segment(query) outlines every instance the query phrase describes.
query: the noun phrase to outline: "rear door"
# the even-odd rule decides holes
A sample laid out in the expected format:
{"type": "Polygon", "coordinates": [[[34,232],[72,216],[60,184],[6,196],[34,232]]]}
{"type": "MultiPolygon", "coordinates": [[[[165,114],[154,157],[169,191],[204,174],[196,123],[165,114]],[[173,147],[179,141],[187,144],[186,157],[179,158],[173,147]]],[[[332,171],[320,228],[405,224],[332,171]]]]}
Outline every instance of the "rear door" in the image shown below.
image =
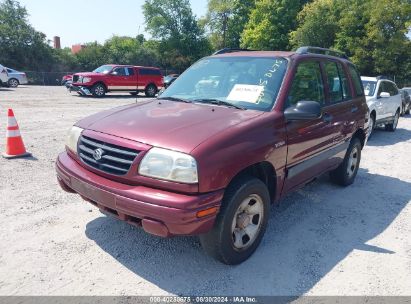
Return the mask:
{"type": "Polygon", "coordinates": [[[352,99],[352,95],[346,71],[341,63],[337,61],[327,60],[322,62],[326,78],[326,88],[328,104],[324,109],[325,112],[332,117],[331,125],[332,123],[333,132],[336,136],[334,139],[334,145],[342,144],[351,134],[352,130],[351,130],[355,122],[355,112],[359,111],[359,108],[352,99]]]}
{"type": "Polygon", "coordinates": [[[385,105],[387,117],[391,117],[395,116],[396,112],[401,105],[401,97],[398,89],[394,83],[389,81],[385,81],[386,85],[387,91],[390,95],[388,102],[385,103],[385,105]]]}
{"type": "Polygon", "coordinates": [[[333,123],[335,116],[331,110],[334,110],[326,102],[325,85],[325,77],[323,77],[320,61],[313,59],[300,61],[297,66],[291,87],[288,94],[287,103],[286,107],[294,105],[300,101],[305,100],[318,101],[322,106],[323,110],[323,114],[321,118],[305,121],[291,121],[287,123],[287,137],[288,144],[287,167],[287,178],[284,185],[284,190],[287,192],[302,185],[323,171],[329,166],[329,159],[337,152],[332,149],[338,133],[333,123]]]}

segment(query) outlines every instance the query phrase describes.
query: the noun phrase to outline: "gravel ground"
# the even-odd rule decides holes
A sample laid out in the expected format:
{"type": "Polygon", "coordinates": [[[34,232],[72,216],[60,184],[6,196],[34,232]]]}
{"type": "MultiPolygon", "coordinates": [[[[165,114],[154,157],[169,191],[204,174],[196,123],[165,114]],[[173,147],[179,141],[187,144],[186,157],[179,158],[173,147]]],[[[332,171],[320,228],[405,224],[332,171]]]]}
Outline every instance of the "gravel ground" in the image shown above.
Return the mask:
{"type": "MultiPolygon", "coordinates": [[[[63,150],[66,133],[70,126],[80,118],[107,108],[135,102],[130,95],[111,95],[104,99],[82,98],[70,94],[62,87],[35,87],[23,86],[16,89],[0,89],[0,129],[6,129],[6,108],[13,107],[27,148],[34,156],[30,159],[10,160],[0,159],[0,295],[256,295],[411,295],[411,167],[410,163],[411,137],[411,116],[402,118],[395,134],[377,130],[363,153],[361,168],[355,184],[345,189],[332,185],[326,176],[287,197],[279,206],[272,209],[269,227],[259,249],[248,261],[235,267],[223,265],[205,255],[195,237],[164,239],[149,235],[139,229],[105,216],[78,196],[65,193],[59,188],[55,176],[54,162],[59,152],[63,150]]],[[[4,131],[0,137],[0,150],[4,151],[4,131]]]]}

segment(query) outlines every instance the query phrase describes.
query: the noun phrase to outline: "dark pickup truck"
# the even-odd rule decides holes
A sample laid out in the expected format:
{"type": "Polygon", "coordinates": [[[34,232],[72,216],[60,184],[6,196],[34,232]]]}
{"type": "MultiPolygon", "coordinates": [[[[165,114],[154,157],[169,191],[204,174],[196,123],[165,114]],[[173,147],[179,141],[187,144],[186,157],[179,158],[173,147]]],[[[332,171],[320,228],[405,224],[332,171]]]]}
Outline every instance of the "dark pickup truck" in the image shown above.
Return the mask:
{"type": "Polygon", "coordinates": [[[199,235],[202,246],[210,255],[226,264],[238,264],[245,260],[256,250],[266,230],[271,203],[277,202],[288,193],[303,186],[328,171],[333,181],[345,187],[354,182],[360,163],[362,149],[366,143],[369,114],[360,77],[354,65],[338,52],[316,48],[304,47],[295,52],[223,50],[196,63],[184,73],[156,99],[105,111],[86,118],[75,124],[70,131],[65,151],[58,156],[56,165],[58,180],[64,190],[78,194],[105,213],[142,228],[149,233],[164,237],[183,235],[199,235]]]}

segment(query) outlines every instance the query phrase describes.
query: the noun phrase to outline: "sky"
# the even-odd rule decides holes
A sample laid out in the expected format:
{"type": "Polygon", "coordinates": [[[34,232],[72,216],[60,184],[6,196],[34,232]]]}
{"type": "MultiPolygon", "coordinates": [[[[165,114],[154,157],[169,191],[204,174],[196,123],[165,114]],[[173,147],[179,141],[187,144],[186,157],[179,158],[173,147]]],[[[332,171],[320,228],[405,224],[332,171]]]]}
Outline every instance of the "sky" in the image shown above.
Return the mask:
{"type": "MultiPolygon", "coordinates": [[[[61,36],[61,47],[70,47],[74,44],[96,41],[102,43],[114,34],[118,35],[135,37],[139,34],[144,34],[148,36],[145,31],[144,18],[142,11],[142,6],[145,0],[72,0],[68,1],[48,0],[19,0],[20,4],[26,7],[29,14],[29,20],[32,26],[37,30],[46,34],[48,39],[52,40],[54,36],[61,36]]],[[[205,15],[206,12],[207,0],[190,0],[194,14],[198,17],[205,15]]]]}

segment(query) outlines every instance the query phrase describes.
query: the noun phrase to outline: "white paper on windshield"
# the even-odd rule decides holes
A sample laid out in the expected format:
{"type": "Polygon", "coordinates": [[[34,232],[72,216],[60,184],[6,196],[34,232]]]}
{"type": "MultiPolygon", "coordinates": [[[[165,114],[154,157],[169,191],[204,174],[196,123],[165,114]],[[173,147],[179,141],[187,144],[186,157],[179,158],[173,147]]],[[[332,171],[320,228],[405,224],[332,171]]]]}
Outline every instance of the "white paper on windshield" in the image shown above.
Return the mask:
{"type": "Polygon", "coordinates": [[[231,101],[242,101],[252,103],[257,103],[262,92],[263,92],[264,86],[254,85],[236,84],[231,91],[226,100],[231,101]]]}

